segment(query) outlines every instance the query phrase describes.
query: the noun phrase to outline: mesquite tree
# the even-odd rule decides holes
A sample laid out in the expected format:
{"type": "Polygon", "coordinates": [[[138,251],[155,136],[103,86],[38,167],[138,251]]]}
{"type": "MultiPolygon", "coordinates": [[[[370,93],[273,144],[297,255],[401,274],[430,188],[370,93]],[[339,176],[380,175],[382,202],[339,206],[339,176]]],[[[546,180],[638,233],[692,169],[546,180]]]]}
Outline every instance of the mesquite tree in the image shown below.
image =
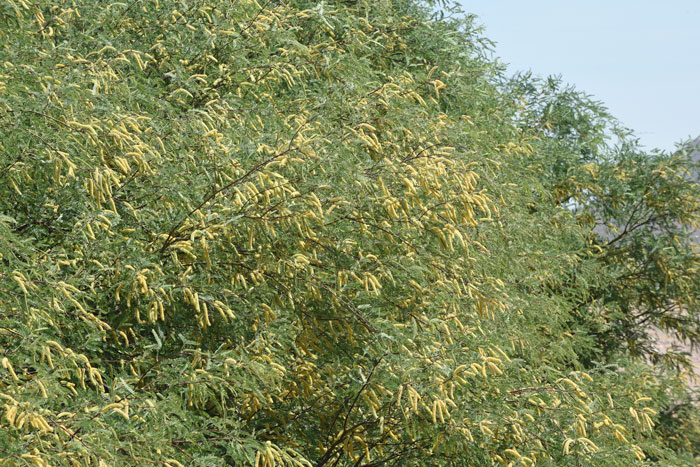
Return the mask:
{"type": "MultiPolygon", "coordinates": [[[[650,459],[670,464],[691,462],[698,436],[665,408],[684,392],[679,379],[661,375],[623,350],[602,349],[597,332],[606,332],[628,299],[614,300],[614,290],[643,295],[651,283],[647,279],[616,284],[626,263],[623,240],[601,249],[578,214],[564,206],[563,181],[594,186],[595,177],[636,177],[613,166],[575,166],[593,179],[547,178],[533,161],[550,159],[558,137],[529,122],[526,108],[510,98],[498,65],[488,58],[486,41],[470,19],[436,16],[422,3],[411,0],[315,2],[307,1],[147,0],[123,3],[6,0],[0,7],[0,460],[11,465],[319,465],[489,465],[493,464],[614,465],[650,459]],[[582,303],[599,314],[582,320],[582,303]],[[606,351],[607,361],[595,363],[590,357],[606,351]]],[[[678,178],[658,176],[667,189],[688,193],[678,178]]],[[[589,202],[592,210],[608,193],[600,190],[589,202]]],[[[686,406],[684,422],[698,416],[693,406],[686,406]]],[[[683,197],[674,213],[690,212],[683,197]]]]}

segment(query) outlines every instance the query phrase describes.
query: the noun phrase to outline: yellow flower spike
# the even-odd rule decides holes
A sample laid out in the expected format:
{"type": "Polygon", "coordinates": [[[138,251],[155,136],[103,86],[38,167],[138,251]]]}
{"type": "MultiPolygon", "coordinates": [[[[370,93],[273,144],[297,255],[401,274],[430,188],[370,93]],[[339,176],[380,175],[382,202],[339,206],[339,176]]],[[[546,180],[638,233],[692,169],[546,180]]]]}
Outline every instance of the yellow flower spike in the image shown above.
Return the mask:
{"type": "Polygon", "coordinates": [[[566,440],[565,441],[563,445],[563,453],[564,455],[568,455],[570,452],[570,447],[575,441],[576,440],[570,438],[566,440]]]}
{"type": "Polygon", "coordinates": [[[35,380],[39,387],[43,398],[48,399],[48,396],[44,384],[38,379],[35,380]]]}
{"type": "Polygon", "coordinates": [[[634,408],[630,407],[629,407],[628,411],[637,422],[641,424],[637,411],[634,408]]]}
{"type": "Polygon", "coordinates": [[[15,381],[19,381],[19,379],[16,374],[11,363],[7,357],[3,357],[1,361],[2,367],[8,370],[12,377],[15,381]]]}
{"type": "Polygon", "coordinates": [[[586,444],[591,452],[598,452],[600,449],[594,442],[589,439],[585,437],[583,437],[578,439],[578,443],[579,442],[583,444],[586,444]]]}
{"type": "Polygon", "coordinates": [[[15,425],[16,416],[18,411],[18,407],[17,405],[9,406],[5,405],[6,410],[5,415],[5,417],[8,422],[10,426],[14,427],[15,425]]]}

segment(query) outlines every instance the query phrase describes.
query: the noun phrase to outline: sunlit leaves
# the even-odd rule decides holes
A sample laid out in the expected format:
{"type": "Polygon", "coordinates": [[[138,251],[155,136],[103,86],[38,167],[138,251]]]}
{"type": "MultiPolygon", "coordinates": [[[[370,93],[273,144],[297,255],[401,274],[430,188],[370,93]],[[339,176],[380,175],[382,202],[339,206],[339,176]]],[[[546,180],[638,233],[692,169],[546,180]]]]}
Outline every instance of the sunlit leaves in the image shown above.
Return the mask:
{"type": "MultiPolygon", "coordinates": [[[[648,439],[665,390],[641,363],[625,362],[625,373],[580,359],[585,350],[598,351],[589,328],[575,325],[576,307],[606,280],[573,213],[551,202],[549,187],[524,161],[543,156],[536,131],[496,86],[498,68],[484,58],[483,40],[468,22],[436,21],[415,2],[232,2],[209,0],[188,3],[165,1],[69,5],[13,3],[15,34],[1,36],[0,93],[0,265],[2,368],[0,375],[0,456],[12,463],[95,465],[270,465],[438,464],[630,461],[650,449],[669,457],[662,444],[648,439]]],[[[588,163],[557,188],[561,199],[595,186],[604,177],[637,181],[633,168],[614,169],[588,163]]],[[[688,210],[686,198],[678,199],[678,211],[688,210]]]]}

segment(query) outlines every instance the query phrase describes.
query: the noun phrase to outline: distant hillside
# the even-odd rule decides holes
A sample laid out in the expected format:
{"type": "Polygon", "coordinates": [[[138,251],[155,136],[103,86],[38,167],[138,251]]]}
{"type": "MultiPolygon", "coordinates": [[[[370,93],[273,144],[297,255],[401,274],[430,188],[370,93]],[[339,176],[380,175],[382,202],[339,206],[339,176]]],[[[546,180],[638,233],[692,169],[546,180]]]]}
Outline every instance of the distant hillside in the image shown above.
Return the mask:
{"type": "MultiPolygon", "coordinates": [[[[693,161],[700,163],[700,137],[699,137],[686,144],[690,151],[690,156],[693,161]]],[[[694,241],[698,244],[700,244],[700,228],[697,228],[693,236],[694,241]]],[[[694,179],[696,182],[700,182],[700,171],[696,170],[694,173],[694,179]]]]}
{"type": "Polygon", "coordinates": [[[700,160],[700,137],[699,137],[686,144],[690,149],[691,147],[692,154],[692,158],[697,161],[700,160]]]}

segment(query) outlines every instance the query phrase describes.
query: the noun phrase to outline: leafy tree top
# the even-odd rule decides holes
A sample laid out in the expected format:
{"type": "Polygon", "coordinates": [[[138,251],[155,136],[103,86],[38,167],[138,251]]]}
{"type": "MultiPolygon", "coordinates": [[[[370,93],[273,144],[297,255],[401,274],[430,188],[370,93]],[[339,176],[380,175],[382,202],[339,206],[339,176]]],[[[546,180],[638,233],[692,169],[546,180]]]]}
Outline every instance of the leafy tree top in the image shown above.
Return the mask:
{"type": "Polygon", "coordinates": [[[468,19],[434,18],[428,5],[412,1],[193,1],[149,0],[121,3],[9,0],[0,5],[0,335],[3,350],[0,377],[0,461],[15,465],[363,465],[618,464],[649,459],[673,463],[692,459],[696,434],[663,412],[684,389],[678,379],[661,376],[629,351],[644,344],[644,328],[633,311],[696,340],[697,258],[679,236],[680,254],[666,253],[670,239],[656,235],[656,249],[646,249],[650,230],[630,230],[624,241],[602,244],[589,223],[602,211],[613,226],[643,187],[652,187],[637,215],[664,216],[668,236],[697,221],[697,188],[680,177],[681,158],[645,159],[631,148],[604,158],[600,109],[553,91],[549,108],[522,101],[530,88],[503,85],[500,69],[485,53],[488,42],[468,19]],[[685,314],[658,311],[671,303],[684,305],[685,314]],[[577,198],[585,209],[577,214],[564,205],[577,198]],[[628,346],[609,337],[623,328],[628,346]],[[650,176],[636,167],[643,162],[658,170],[650,176]]]}

